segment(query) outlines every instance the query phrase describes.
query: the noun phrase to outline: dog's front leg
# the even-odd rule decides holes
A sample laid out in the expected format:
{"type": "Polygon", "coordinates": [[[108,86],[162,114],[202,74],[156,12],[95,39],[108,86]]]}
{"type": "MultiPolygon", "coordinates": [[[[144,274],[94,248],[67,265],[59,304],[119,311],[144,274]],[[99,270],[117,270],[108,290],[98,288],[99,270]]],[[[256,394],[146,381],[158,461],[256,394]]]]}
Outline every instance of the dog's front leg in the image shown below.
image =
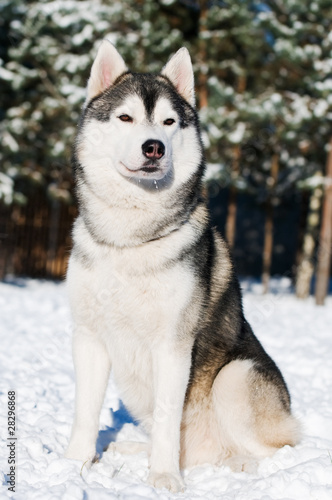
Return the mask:
{"type": "Polygon", "coordinates": [[[164,487],[174,492],[182,490],[184,485],[179,469],[180,433],[180,429],[185,395],[189,377],[191,361],[191,346],[175,343],[164,342],[156,347],[153,356],[154,394],[155,398],[151,437],[151,446],[149,483],[158,488],[164,487]]]}
{"type": "Polygon", "coordinates": [[[89,464],[95,456],[99,422],[99,416],[104,397],[110,370],[111,362],[106,348],[102,342],[98,339],[94,333],[83,328],[76,330],[73,340],[73,354],[76,378],[75,416],[69,445],[65,457],[80,460],[89,464]]]}

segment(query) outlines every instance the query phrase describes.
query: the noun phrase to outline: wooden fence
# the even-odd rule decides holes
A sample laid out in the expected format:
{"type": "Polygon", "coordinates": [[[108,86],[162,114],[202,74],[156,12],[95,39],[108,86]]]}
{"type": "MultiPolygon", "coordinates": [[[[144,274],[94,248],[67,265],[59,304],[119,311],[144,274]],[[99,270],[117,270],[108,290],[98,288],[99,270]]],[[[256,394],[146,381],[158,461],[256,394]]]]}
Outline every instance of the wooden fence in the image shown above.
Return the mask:
{"type": "Polygon", "coordinates": [[[60,279],[64,277],[71,245],[71,227],[76,214],[76,207],[52,200],[48,200],[40,191],[26,205],[6,207],[0,205],[0,280],[9,275],[43,278],[60,279]]]}

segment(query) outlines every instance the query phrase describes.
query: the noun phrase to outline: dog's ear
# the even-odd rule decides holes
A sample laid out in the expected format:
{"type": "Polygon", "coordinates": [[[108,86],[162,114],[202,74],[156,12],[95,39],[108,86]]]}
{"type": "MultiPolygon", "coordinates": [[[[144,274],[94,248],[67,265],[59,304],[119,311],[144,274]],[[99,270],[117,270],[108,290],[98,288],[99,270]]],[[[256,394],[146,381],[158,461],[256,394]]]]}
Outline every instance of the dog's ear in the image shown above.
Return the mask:
{"type": "Polygon", "coordinates": [[[116,79],[122,74],[128,70],[123,59],[111,42],[106,39],[102,41],[96,57],[91,69],[90,77],[88,81],[87,92],[87,103],[94,97],[101,93],[113,84],[116,79]]]}
{"type": "Polygon", "coordinates": [[[181,96],[189,102],[191,106],[195,106],[195,101],[194,78],[191,60],[188,50],[185,47],[181,47],[163,68],[161,74],[167,77],[173,84],[181,96]]]}

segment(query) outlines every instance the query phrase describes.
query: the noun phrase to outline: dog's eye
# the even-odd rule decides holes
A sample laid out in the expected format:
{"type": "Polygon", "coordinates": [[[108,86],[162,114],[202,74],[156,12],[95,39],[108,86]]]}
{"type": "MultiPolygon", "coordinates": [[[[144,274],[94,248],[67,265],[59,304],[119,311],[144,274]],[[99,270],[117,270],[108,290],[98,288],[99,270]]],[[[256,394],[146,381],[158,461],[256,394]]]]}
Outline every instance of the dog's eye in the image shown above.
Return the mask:
{"type": "Polygon", "coordinates": [[[133,122],[133,120],[129,115],[125,114],[124,114],[122,115],[121,115],[118,117],[121,121],[126,122],[131,122],[129,123],[133,122]]]}
{"type": "Polygon", "coordinates": [[[166,119],[163,123],[165,124],[163,125],[167,125],[169,126],[173,124],[174,122],[175,124],[175,120],[171,118],[168,119],[166,119]]]}

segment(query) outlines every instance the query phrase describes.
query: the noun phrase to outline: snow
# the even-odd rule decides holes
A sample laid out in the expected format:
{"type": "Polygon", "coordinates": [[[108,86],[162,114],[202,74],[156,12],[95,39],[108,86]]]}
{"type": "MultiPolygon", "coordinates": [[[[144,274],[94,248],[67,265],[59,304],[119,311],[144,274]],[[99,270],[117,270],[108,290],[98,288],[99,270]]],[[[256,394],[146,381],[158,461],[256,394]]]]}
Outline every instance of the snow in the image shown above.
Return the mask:
{"type": "Polygon", "coordinates": [[[8,131],[4,130],[3,132],[2,139],[2,143],[6,146],[8,146],[11,151],[14,152],[18,152],[19,150],[19,146],[17,142],[14,138],[8,131]]]}
{"type": "Polygon", "coordinates": [[[206,182],[214,180],[219,177],[222,170],[224,170],[225,166],[223,164],[219,163],[207,163],[205,172],[204,177],[204,181],[206,182]]]}
{"type": "Polygon", "coordinates": [[[327,112],[329,107],[328,102],[322,99],[318,99],[317,102],[313,112],[314,112],[314,115],[319,118],[319,117],[323,117],[325,116],[327,112]]]}
{"type": "MultiPolygon", "coordinates": [[[[297,300],[291,292],[289,279],[272,280],[271,294],[261,295],[261,284],[251,280],[243,281],[245,311],[259,338],[281,368],[292,394],[294,414],[301,419],[303,426],[303,440],[294,448],[286,447],[278,451],[273,457],[262,461],[257,474],[233,473],[226,467],[201,466],[184,472],[186,491],[175,496],[165,490],[157,491],[145,483],[148,470],[148,460],[145,454],[126,456],[111,452],[104,453],[100,461],[88,469],[78,462],[64,459],[63,454],[68,441],[73,415],[74,393],[74,376],[71,355],[71,325],[65,285],[51,282],[17,279],[0,284],[0,307],[1,311],[0,332],[1,345],[0,358],[0,420],[2,453],[0,459],[1,498],[11,497],[17,500],[102,500],[119,498],[126,500],[179,498],[183,499],[264,500],[296,499],[331,500],[332,493],[332,297],[328,298],[325,307],[317,307],[312,298],[303,302],[297,300]],[[15,494],[8,492],[5,482],[9,469],[7,462],[7,394],[9,390],[16,390],[18,480],[15,494]]],[[[141,440],[145,438],[139,427],[133,423],[118,398],[116,387],[111,378],[101,416],[98,450],[115,437],[120,440],[141,440]]]]}
{"type": "Polygon", "coordinates": [[[240,144],[243,139],[246,128],[246,124],[242,122],[238,122],[236,126],[235,130],[228,134],[228,137],[229,141],[235,144],[240,144]]]}
{"type": "Polygon", "coordinates": [[[2,67],[0,67],[0,78],[4,80],[9,82],[12,81],[16,74],[2,67]]]}
{"type": "Polygon", "coordinates": [[[4,202],[4,203],[10,205],[8,204],[12,203],[13,197],[13,187],[14,183],[12,179],[7,175],[1,172],[0,173],[0,197],[4,202]]]}

